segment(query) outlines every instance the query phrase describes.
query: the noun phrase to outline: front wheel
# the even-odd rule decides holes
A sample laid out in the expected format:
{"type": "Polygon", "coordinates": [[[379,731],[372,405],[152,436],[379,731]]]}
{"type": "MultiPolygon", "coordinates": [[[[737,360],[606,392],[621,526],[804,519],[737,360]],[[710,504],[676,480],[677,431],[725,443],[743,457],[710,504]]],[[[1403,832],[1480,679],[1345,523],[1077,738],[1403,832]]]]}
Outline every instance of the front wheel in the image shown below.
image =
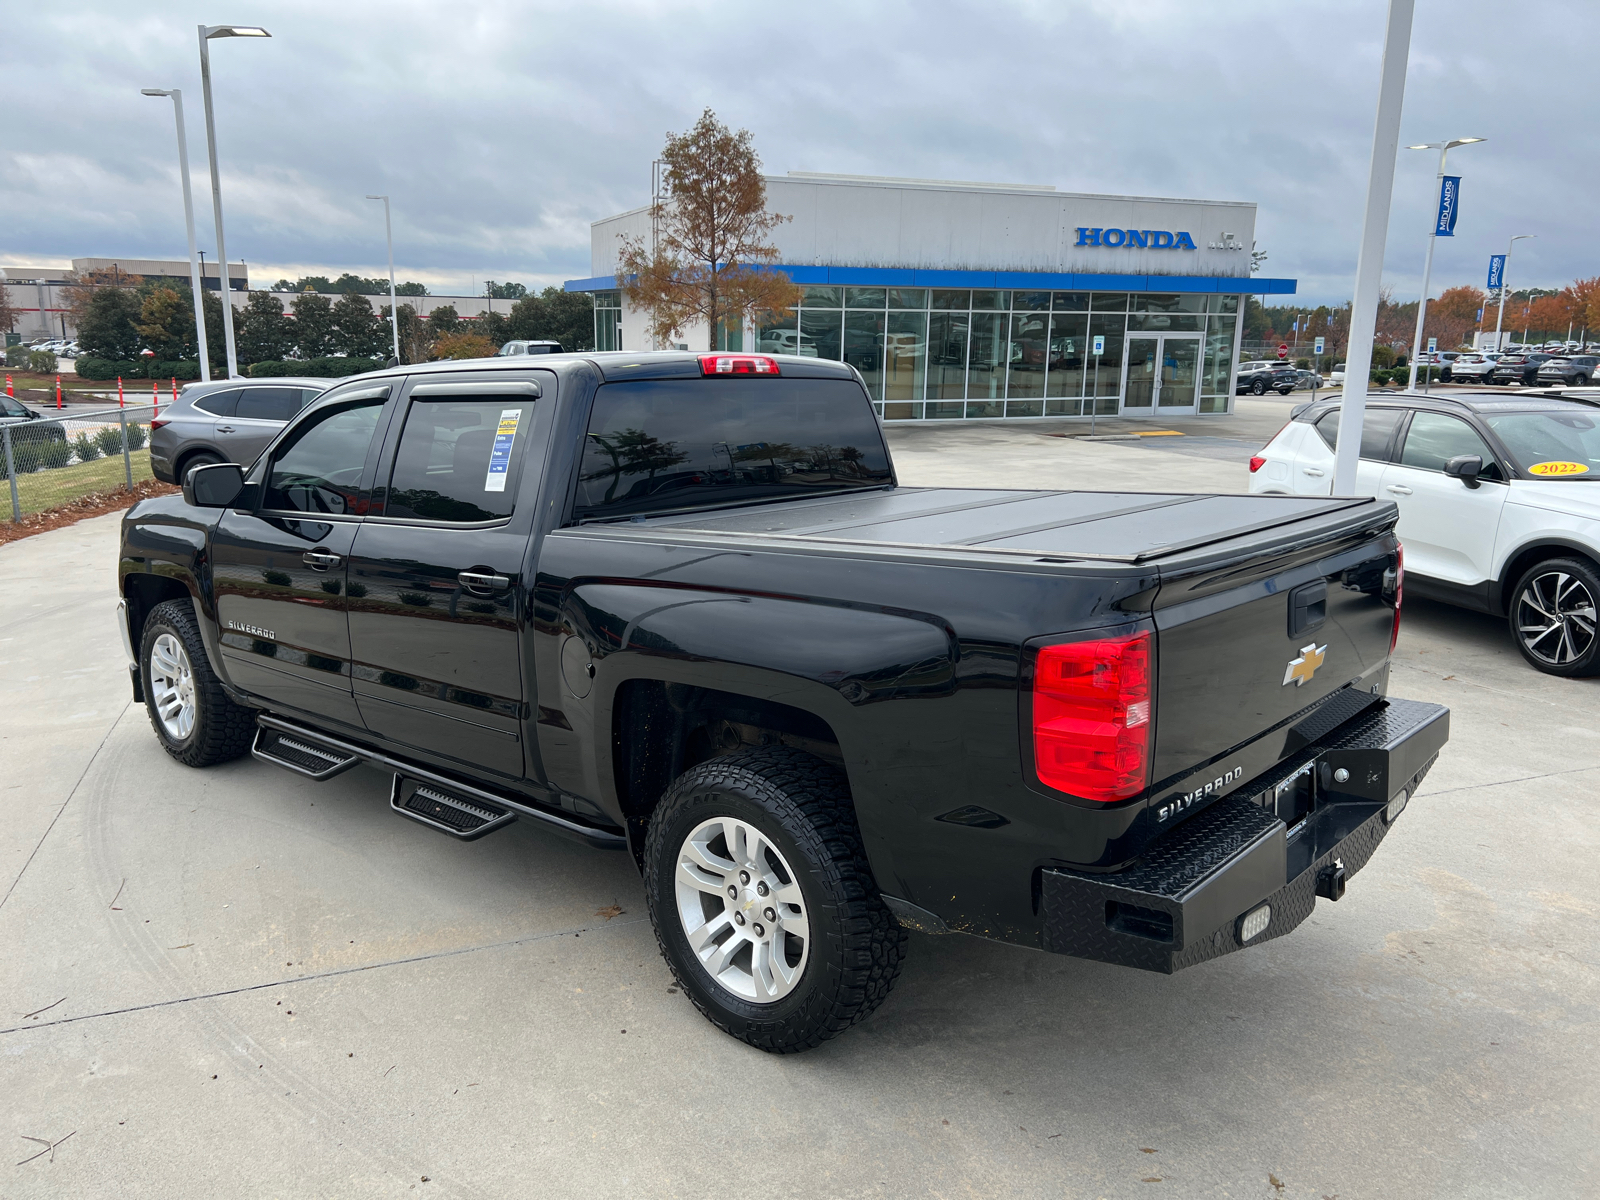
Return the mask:
{"type": "Polygon", "coordinates": [[[1266,388],[1265,383],[1257,379],[1250,387],[1250,394],[1257,396],[1261,396],[1265,394],[1266,388]]]}
{"type": "Polygon", "coordinates": [[[761,747],[717,758],[692,768],[674,781],[652,816],[645,851],[648,904],[661,951],[684,993],[714,1025],[761,1050],[787,1054],[816,1047],[869,1015],[886,997],[899,971],[905,935],[882,899],[867,863],[844,775],[821,759],[786,747],[761,747]]]}
{"type": "Polygon", "coordinates": [[[1587,386],[1589,382],[1589,378],[1585,375],[1580,373],[1573,377],[1572,386],[1580,387],[1587,386]]]}
{"type": "Polygon", "coordinates": [[[151,611],[142,631],[139,663],[148,713],[157,737],[169,755],[189,767],[206,767],[241,757],[250,750],[255,713],[229,699],[207,658],[190,600],[164,602],[151,611]]]}
{"type": "Polygon", "coordinates": [[[1514,590],[1509,616],[1510,629],[1522,654],[1534,667],[1548,674],[1569,677],[1582,677],[1600,674],[1600,640],[1597,636],[1597,601],[1600,597],[1600,578],[1593,564],[1576,558],[1547,560],[1534,566],[1521,577],[1514,590]]]}

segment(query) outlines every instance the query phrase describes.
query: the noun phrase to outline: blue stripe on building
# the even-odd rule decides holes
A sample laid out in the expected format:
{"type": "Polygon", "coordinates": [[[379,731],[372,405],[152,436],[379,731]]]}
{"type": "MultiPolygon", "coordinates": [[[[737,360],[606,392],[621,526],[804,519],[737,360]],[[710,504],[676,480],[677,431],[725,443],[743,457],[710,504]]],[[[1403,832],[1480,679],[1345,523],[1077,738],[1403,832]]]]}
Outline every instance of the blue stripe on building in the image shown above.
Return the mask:
{"type": "MultiPolygon", "coordinates": [[[[1296,292],[1297,280],[1250,277],[1228,277],[906,269],[853,267],[778,265],[772,269],[784,272],[798,285],[881,286],[1068,291],[1072,290],[1162,293],[1199,293],[1291,295],[1296,292]]],[[[618,285],[614,276],[564,281],[564,291],[591,292],[615,289],[618,285]]]]}

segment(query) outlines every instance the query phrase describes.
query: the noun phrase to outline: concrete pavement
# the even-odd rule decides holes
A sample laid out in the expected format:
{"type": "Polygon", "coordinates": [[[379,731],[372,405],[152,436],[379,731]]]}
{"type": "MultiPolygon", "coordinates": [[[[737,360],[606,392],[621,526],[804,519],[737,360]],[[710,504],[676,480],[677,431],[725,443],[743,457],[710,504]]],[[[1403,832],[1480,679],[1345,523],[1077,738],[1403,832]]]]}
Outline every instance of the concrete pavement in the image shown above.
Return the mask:
{"type": "MultiPolygon", "coordinates": [[[[1414,600],[1407,605],[1392,690],[1452,705],[1452,743],[1369,867],[1291,937],[1166,978],[966,938],[914,936],[897,990],[870,1021],[812,1054],[773,1059],[717,1033],[670,987],[629,861],[518,826],[474,844],[457,844],[387,812],[385,777],[361,768],[320,786],[250,760],[192,772],[166,758],[129,694],[112,617],[116,516],[0,547],[0,1097],[0,1196],[943,1196],[1428,1197],[1573,1196],[1595,1192],[1597,994],[1595,860],[1600,744],[1596,682],[1550,680],[1523,665],[1499,622],[1414,600]]],[[[893,434],[905,482],[1238,490],[1244,460],[1121,443],[1084,444],[991,426],[964,442],[893,434]]],[[[1250,450],[1266,439],[1242,420],[1211,435],[1250,450]]],[[[1276,428],[1285,405],[1253,418],[1276,428]]]]}

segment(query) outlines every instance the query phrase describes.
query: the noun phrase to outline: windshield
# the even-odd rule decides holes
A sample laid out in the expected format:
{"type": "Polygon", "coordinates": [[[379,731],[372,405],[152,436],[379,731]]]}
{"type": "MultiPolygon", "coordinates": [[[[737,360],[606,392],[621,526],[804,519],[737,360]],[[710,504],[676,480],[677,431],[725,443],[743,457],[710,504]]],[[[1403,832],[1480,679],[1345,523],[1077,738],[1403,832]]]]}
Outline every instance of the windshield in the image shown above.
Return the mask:
{"type": "Polygon", "coordinates": [[[1563,412],[1526,412],[1486,416],[1486,422],[1506,446],[1523,472],[1540,478],[1600,478],[1600,422],[1588,415],[1563,412]]]}

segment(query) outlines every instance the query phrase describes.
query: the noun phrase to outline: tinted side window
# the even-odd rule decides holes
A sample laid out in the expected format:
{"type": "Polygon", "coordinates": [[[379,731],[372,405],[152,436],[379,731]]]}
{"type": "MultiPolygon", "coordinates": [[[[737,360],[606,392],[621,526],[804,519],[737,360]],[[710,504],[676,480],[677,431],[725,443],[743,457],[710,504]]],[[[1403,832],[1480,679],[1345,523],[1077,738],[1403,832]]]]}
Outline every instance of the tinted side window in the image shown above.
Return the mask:
{"type": "Polygon", "coordinates": [[[508,517],[513,511],[519,470],[531,432],[534,400],[525,396],[413,400],[410,406],[395,458],[384,516],[448,522],[478,522],[508,517]]]}
{"type": "Polygon", "coordinates": [[[357,489],[385,399],[373,398],[318,414],[294,431],[273,458],[262,505],[268,510],[342,514],[354,511],[357,489]]]}
{"type": "Polygon", "coordinates": [[[235,415],[241,419],[260,419],[288,422],[301,408],[300,389],[284,387],[245,388],[239,397],[235,415]]]}
{"type": "MultiPolygon", "coordinates": [[[[1402,414],[1402,410],[1381,408],[1369,408],[1364,412],[1360,457],[1364,459],[1382,461],[1387,461],[1387,449],[1393,432],[1402,414]]],[[[1329,448],[1336,451],[1341,410],[1336,408],[1327,413],[1316,422],[1317,431],[1329,448]]]]}
{"type": "Polygon", "coordinates": [[[303,408],[308,406],[323,394],[323,390],[314,388],[300,389],[299,407],[303,408]]]}
{"type": "Polygon", "coordinates": [[[194,401],[194,406],[216,416],[231,417],[235,415],[236,406],[243,390],[235,388],[222,390],[204,395],[194,401]]]}
{"type": "Polygon", "coordinates": [[[1494,463],[1494,457],[1482,438],[1464,421],[1455,417],[1436,413],[1420,412],[1414,415],[1406,436],[1400,459],[1401,465],[1442,472],[1448,459],[1463,455],[1479,455],[1486,468],[1494,463]]]}
{"type": "Polygon", "coordinates": [[[888,485],[892,480],[886,447],[865,393],[851,380],[730,377],[609,384],[598,390],[589,422],[574,516],[601,517],[888,485]]]}

